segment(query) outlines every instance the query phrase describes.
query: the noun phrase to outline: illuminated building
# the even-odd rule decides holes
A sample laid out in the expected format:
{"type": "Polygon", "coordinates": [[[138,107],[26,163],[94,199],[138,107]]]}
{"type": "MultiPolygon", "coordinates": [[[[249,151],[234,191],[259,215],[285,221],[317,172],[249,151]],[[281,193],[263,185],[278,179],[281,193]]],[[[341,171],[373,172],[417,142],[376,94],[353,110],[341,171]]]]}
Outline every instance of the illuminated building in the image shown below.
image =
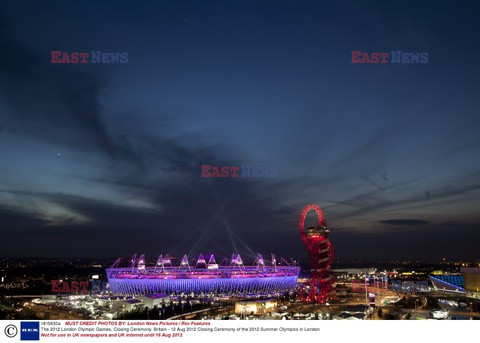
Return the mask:
{"type": "Polygon", "coordinates": [[[165,306],[169,306],[171,303],[171,297],[166,294],[156,293],[158,294],[150,294],[141,296],[137,298],[138,300],[142,301],[145,307],[148,308],[153,308],[156,306],[160,308],[160,307],[165,306]]]}
{"type": "Polygon", "coordinates": [[[277,300],[271,299],[262,299],[258,300],[253,300],[239,301],[235,302],[235,313],[248,315],[253,314],[264,314],[273,311],[277,306],[277,300]]]}
{"type": "Polygon", "coordinates": [[[221,264],[217,264],[212,254],[208,261],[202,255],[191,263],[185,255],[179,265],[173,266],[169,256],[159,256],[154,266],[146,266],[144,255],[137,259],[135,254],[128,267],[120,267],[120,258],[110,267],[106,269],[109,286],[111,291],[116,294],[139,295],[162,293],[173,295],[209,295],[246,296],[251,294],[264,295],[289,291],[295,287],[300,270],[299,266],[291,266],[283,259],[278,264],[273,254],[272,259],[268,264],[259,253],[254,264],[250,266],[244,265],[241,256],[234,253],[231,260],[224,259],[221,264]]]}
{"type": "Polygon", "coordinates": [[[433,287],[436,291],[453,292],[461,293],[465,293],[464,278],[460,275],[438,275],[434,276],[430,275],[430,279],[432,283],[433,287]]]}
{"type": "Polygon", "coordinates": [[[460,267],[460,271],[463,277],[465,289],[468,295],[478,298],[480,298],[480,267],[460,267]]]}

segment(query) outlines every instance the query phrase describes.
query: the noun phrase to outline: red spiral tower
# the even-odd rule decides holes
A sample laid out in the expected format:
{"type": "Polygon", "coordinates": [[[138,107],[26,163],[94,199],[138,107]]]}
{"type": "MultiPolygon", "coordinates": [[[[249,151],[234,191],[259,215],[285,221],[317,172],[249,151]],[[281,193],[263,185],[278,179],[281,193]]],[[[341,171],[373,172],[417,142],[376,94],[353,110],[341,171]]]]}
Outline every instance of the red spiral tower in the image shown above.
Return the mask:
{"type": "Polygon", "coordinates": [[[302,290],[300,297],[305,301],[321,303],[325,303],[334,283],[334,276],[331,270],[331,266],[334,258],[333,248],[331,243],[328,238],[329,231],[326,226],[326,222],[322,211],[320,207],[314,204],[310,204],[305,207],[301,214],[299,222],[299,229],[301,238],[307,247],[309,260],[311,269],[311,275],[309,283],[309,291],[302,290]],[[315,211],[318,218],[318,225],[305,228],[305,220],[307,213],[311,210],[315,211]]]}

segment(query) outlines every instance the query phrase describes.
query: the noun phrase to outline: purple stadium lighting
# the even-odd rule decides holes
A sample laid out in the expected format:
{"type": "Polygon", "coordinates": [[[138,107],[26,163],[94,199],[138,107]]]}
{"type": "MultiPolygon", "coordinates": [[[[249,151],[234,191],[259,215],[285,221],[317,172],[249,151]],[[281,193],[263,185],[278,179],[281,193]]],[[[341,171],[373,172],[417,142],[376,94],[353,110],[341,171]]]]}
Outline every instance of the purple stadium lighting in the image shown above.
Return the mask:
{"type": "Polygon", "coordinates": [[[106,269],[110,290],[117,294],[134,295],[160,293],[165,293],[174,295],[191,294],[199,295],[204,294],[231,295],[240,296],[250,294],[270,294],[284,292],[294,289],[299,275],[300,267],[288,265],[283,258],[281,264],[277,264],[276,259],[270,263],[266,263],[262,255],[258,254],[254,265],[245,265],[239,254],[233,254],[232,259],[221,265],[217,264],[212,253],[207,264],[202,254],[190,267],[186,254],[178,265],[172,266],[170,258],[159,256],[154,266],[146,266],[144,254],[137,260],[135,254],[129,267],[120,267],[120,258],[110,267],[106,269]]]}

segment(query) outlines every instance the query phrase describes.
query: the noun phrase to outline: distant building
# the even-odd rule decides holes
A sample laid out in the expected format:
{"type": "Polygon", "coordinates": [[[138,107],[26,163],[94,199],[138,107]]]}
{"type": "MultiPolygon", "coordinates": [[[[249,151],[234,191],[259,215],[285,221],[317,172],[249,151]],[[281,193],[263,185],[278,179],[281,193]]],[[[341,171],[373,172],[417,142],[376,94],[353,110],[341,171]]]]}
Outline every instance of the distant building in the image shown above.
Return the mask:
{"type": "Polygon", "coordinates": [[[235,302],[235,313],[248,315],[253,314],[264,314],[273,311],[277,306],[277,300],[273,299],[265,299],[261,300],[255,300],[239,301],[235,302]]]}
{"type": "Polygon", "coordinates": [[[163,305],[168,306],[170,305],[171,301],[171,299],[169,295],[161,293],[157,293],[157,294],[146,295],[135,298],[143,302],[144,306],[148,308],[152,308],[156,306],[158,307],[162,307],[163,305]]]}
{"type": "Polygon", "coordinates": [[[342,269],[337,269],[333,270],[336,275],[372,275],[376,272],[375,268],[344,268],[342,269]]]}
{"type": "Polygon", "coordinates": [[[463,277],[465,288],[467,292],[467,294],[478,298],[480,297],[480,269],[479,267],[475,268],[469,267],[462,267],[460,270],[463,277]]]}
{"type": "Polygon", "coordinates": [[[144,303],[140,300],[136,299],[129,299],[131,300],[120,301],[115,303],[113,307],[114,311],[120,311],[124,310],[125,311],[129,311],[133,309],[138,306],[142,306],[143,304],[144,303]]]}

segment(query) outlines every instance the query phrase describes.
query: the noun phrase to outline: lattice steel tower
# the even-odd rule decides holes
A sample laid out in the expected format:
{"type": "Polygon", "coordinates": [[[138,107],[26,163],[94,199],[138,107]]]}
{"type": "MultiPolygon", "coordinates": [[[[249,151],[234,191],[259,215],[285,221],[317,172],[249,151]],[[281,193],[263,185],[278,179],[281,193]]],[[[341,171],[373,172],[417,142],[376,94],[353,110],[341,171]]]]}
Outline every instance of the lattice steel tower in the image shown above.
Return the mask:
{"type": "Polygon", "coordinates": [[[325,219],[322,211],[320,207],[314,204],[310,204],[305,207],[301,214],[299,222],[299,229],[302,240],[307,247],[311,271],[311,275],[308,290],[302,290],[300,297],[306,301],[321,303],[325,303],[329,294],[332,290],[332,287],[335,279],[331,268],[334,256],[332,245],[327,236],[330,232],[327,228],[325,219]],[[315,211],[318,217],[318,225],[305,228],[305,220],[307,213],[311,210],[315,211]]]}

